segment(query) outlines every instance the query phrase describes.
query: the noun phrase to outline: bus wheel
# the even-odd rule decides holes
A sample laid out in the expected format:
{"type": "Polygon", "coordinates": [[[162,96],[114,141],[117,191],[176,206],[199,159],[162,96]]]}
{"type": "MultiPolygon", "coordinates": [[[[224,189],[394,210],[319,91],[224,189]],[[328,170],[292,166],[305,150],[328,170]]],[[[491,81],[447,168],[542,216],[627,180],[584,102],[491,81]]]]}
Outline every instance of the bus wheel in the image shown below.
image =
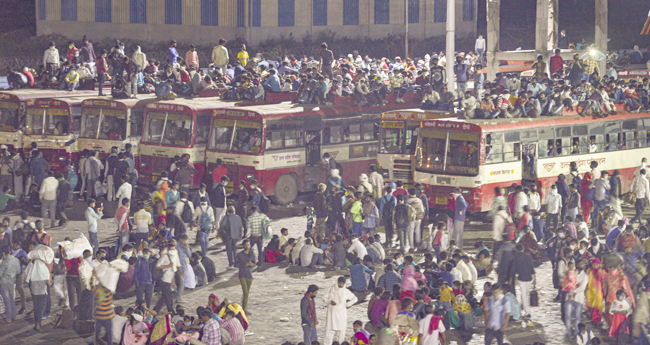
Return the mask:
{"type": "Polygon", "coordinates": [[[284,205],[288,204],[292,202],[297,198],[298,192],[298,181],[293,175],[289,174],[283,174],[278,180],[275,187],[274,201],[280,205],[284,205]]]}

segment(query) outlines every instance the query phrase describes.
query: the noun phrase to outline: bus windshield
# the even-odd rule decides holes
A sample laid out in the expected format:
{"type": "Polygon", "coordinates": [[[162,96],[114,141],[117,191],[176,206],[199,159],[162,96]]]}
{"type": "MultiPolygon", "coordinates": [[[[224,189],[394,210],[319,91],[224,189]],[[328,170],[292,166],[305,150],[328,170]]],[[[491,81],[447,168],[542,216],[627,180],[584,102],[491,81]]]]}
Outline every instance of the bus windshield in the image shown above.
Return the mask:
{"type": "Polygon", "coordinates": [[[57,108],[30,108],[27,110],[26,127],[26,134],[33,135],[66,135],[70,134],[70,119],[68,110],[57,108]]]}
{"type": "Polygon", "coordinates": [[[85,122],[81,132],[81,137],[85,138],[98,139],[123,140],[126,138],[126,111],[117,109],[88,108],[84,108],[82,113],[85,122]]]}
{"type": "Polygon", "coordinates": [[[213,128],[209,144],[209,148],[224,151],[242,152],[251,153],[258,153],[261,151],[262,135],[262,124],[258,122],[241,120],[223,119],[215,119],[213,122],[213,128]]]}
{"type": "Polygon", "coordinates": [[[414,154],[417,140],[417,134],[419,130],[419,123],[409,123],[402,121],[387,121],[385,120],[381,122],[381,128],[380,153],[397,154],[414,154]],[[406,124],[406,131],[404,128],[406,124]]]}
{"type": "MultiPolygon", "coordinates": [[[[19,127],[18,108],[0,108],[0,131],[10,132],[17,131],[19,127]]],[[[10,107],[13,104],[9,104],[10,107]]]]}
{"type": "Polygon", "coordinates": [[[188,146],[191,144],[192,128],[192,117],[189,115],[173,113],[153,112],[147,114],[147,121],[143,141],[145,143],[170,145],[179,146],[188,146]]]}
{"type": "Polygon", "coordinates": [[[418,170],[429,172],[461,175],[476,176],[478,173],[479,149],[479,133],[472,132],[446,131],[424,128],[421,132],[416,159],[416,166],[418,170]]]}

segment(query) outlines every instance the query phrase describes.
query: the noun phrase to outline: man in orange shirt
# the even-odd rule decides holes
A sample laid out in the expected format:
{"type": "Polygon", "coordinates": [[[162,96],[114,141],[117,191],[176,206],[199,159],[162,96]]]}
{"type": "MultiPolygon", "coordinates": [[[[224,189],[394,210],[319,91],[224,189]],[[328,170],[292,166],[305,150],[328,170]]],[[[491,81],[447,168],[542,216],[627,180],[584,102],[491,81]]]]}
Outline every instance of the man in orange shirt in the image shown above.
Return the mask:
{"type": "Polygon", "coordinates": [[[227,169],[223,166],[223,162],[221,159],[217,159],[216,162],[217,165],[213,171],[213,188],[221,183],[221,177],[227,175],[227,169]]]}
{"type": "Polygon", "coordinates": [[[130,228],[129,224],[128,219],[130,200],[127,198],[122,198],[122,206],[117,209],[115,213],[115,216],[118,226],[117,232],[119,237],[119,242],[118,253],[122,252],[122,247],[129,242],[129,238],[130,228]]]}

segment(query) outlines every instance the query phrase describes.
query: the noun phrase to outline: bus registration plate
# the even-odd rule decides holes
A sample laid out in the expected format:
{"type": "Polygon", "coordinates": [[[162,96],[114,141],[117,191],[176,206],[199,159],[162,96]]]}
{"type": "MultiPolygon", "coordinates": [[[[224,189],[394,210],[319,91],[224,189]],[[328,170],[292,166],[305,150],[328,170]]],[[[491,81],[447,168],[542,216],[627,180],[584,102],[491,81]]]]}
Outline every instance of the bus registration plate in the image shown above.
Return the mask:
{"type": "Polygon", "coordinates": [[[447,203],[447,197],[436,197],[436,204],[442,205],[446,205],[447,203]]]}

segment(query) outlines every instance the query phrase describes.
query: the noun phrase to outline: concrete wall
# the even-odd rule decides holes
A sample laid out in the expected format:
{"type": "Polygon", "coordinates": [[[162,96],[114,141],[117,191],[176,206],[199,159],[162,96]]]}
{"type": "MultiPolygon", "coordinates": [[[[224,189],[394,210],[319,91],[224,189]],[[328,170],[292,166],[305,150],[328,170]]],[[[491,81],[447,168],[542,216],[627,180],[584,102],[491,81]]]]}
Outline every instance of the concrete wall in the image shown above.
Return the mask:
{"type": "MultiPolygon", "coordinates": [[[[47,0],[47,20],[43,21],[37,20],[37,35],[43,35],[55,33],[73,37],[84,34],[95,39],[127,37],[155,41],[166,41],[172,38],[181,41],[191,41],[197,43],[214,43],[220,36],[230,40],[240,36],[253,44],[282,35],[300,40],[306,35],[317,35],[322,32],[332,31],[339,36],[356,38],[361,37],[381,38],[391,34],[404,34],[404,0],[390,0],[390,24],[374,25],[374,0],[359,0],[359,25],[343,25],[343,0],[328,0],[328,26],[312,26],[312,0],[295,0],[295,27],[278,27],[278,0],[262,0],[261,27],[237,27],[237,0],[219,0],[219,26],[201,26],[201,0],[183,0],[183,25],[165,25],[164,0],[147,0],[147,24],[130,24],[129,0],[112,0],[112,23],[95,23],[95,8],[93,0],[79,0],[77,22],[61,21],[61,0],[47,0]]],[[[445,35],[445,22],[434,22],[434,6],[432,0],[421,0],[419,23],[409,25],[409,38],[420,39],[445,35]]],[[[462,21],[462,0],[456,0],[456,35],[458,39],[476,36],[476,18],[472,21],[462,21]]],[[[244,24],[248,26],[248,12],[244,24]]],[[[248,11],[248,1],[244,3],[248,11]]]]}

